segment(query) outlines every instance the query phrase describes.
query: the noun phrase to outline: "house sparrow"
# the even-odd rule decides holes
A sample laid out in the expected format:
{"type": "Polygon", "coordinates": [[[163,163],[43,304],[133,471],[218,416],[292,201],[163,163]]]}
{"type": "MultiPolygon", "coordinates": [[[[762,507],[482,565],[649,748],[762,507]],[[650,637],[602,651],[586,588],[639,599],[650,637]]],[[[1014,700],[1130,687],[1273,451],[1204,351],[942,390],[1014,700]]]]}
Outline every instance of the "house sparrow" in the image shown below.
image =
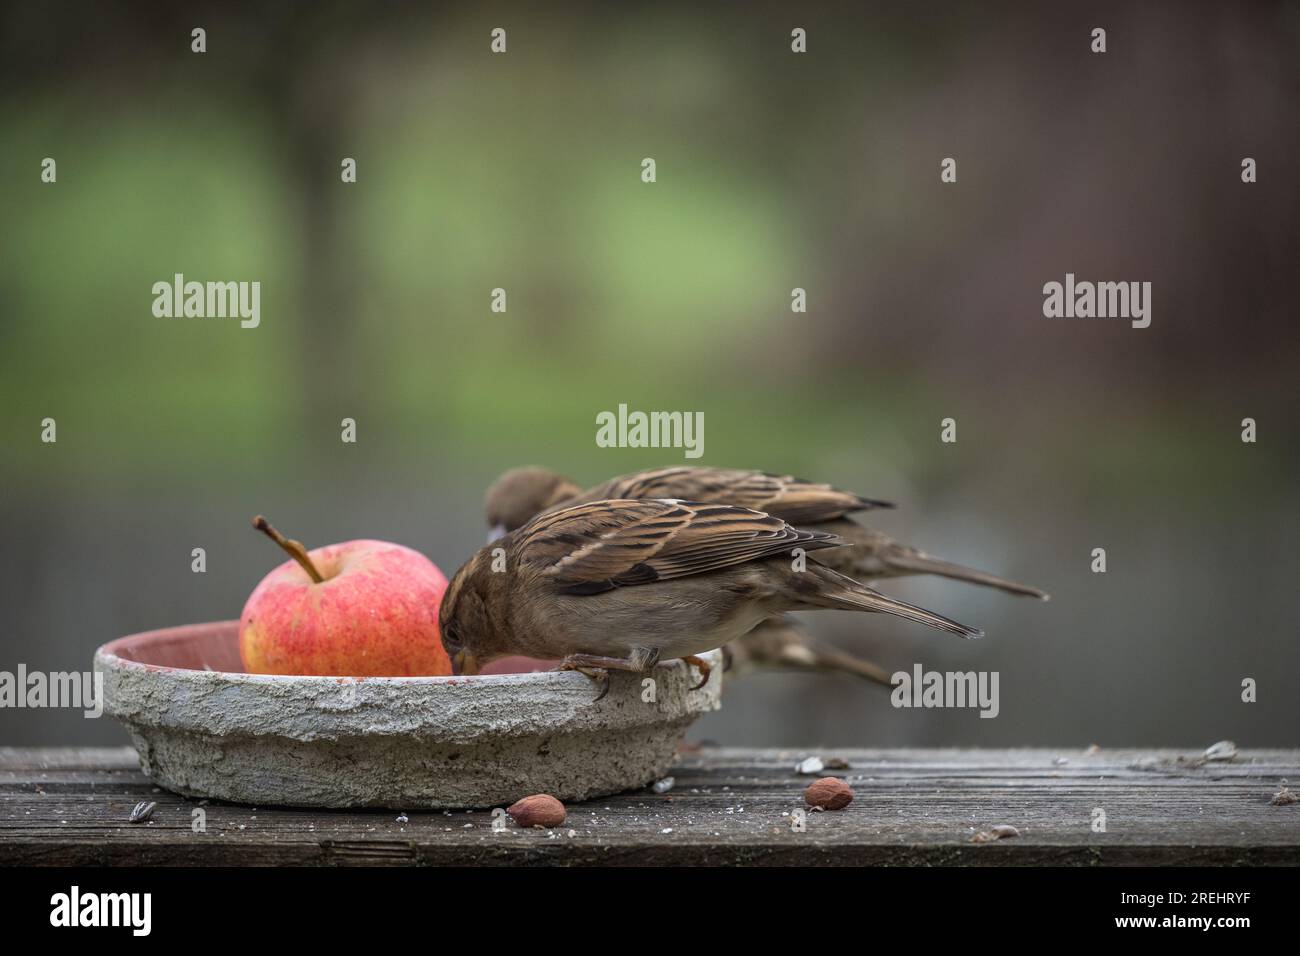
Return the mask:
{"type": "Polygon", "coordinates": [[[487,490],[484,501],[484,511],[490,529],[488,538],[489,542],[525,524],[535,516],[581,495],[582,488],[560,475],[540,467],[522,467],[505,472],[487,490]]]}
{"type": "Polygon", "coordinates": [[[740,677],[752,671],[780,669],[849,674],[866,679],[886,687],[893,687],[889,673],[877,665],[817,640],[806,633],[791,619],[784,615],[765,620],[749,632],[733,640],[722,648],[728,674],[740,677]]]}
{"type": "Polygon", "coordinates": [[[504,531],[512,530],[532,515],[588,501],[617,498],[668,497],[736,505],[756,509],[805,527],[833,533],[849,545],[823,555],[822,563],[851,577],[867,580],[921,574],[932,574],[1046,600],[1050,596],[1038,589],[935,557],[897,541],[882,532],[866,528],[847,516],[852,512],[894,505],[860,496],[827,485],[753,471],[685,466],[675,466],[616,477],[586,491],[577,491],[573,482],[545,469],[533,467],[508,470],[487,492],[485,507],[490,524],[499,524],[504,531]]]}
{"type": "Polygon", "coordinates": [[[886,596],[814,561],[807,552],[830,553],[841,544],[832,533],[794,528],[780,518],[738,506],[667,499],[599,500],[545,513],[481,550],[456,573],[443,596],[440,617],[443,642],[457,674],[474,674],[489,661],[510,655],[562,660],[561,667],[595,675],[613,669],[643,672],[660,660],[681,659],[698,667],[706,683],[710,668],[698,655],[748,632],[766,618],[790,610],[824,608],[889,613],[967,637],[980,637],[983,632],[886,596]]]}

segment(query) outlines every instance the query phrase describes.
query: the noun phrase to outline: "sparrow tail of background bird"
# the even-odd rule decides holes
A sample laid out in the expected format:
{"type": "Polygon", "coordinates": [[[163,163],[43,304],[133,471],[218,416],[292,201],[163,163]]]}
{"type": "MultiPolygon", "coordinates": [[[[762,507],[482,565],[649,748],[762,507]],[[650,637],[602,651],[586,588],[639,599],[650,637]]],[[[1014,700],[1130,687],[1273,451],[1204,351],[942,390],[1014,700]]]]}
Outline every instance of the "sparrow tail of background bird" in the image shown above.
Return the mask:
{"type": "Polygon", "coordinates": [[[813,638],[786,615],[764,621],[749,633],[732,641],[727,647],[738,674],[746,668],[770,668],[847,674],[889,687],[893,686],[889,673],[877,665],[813,638]]]}
{"type": "Polygon", "coordinates": [[[887,596],[844,575],[810,561],[806,573],[816,574],[824,585],[814,597],[804,596],[808,603],[827,608],[887,613],[953,633],[964,638],[983,637],[983,630],[966,626],[933,612],[887,596]]]}
{"type": "Polygon", "coordinates": [[[1042,590],[975,569],[942,560],[918,552],[901,551],[881,555],[885,565],[899,576],[911,574],[931,574],[965,582],[994,588],[1016,595],[1035,597],[1041,600],[1049,600],[1051,596],[1042,590]]]}
{"type": "Polygon", "coordinates": [[[868,498],[861,496],[855,496],[860,510],[883,509],[894,509],[897,507],[895,503],[888,501],[868,498]]]}
{"type": "Polygon", "coordinates": [[[831,647],[819,644],[813,647],[817,669],[845,673],[868,680],[886,687],[893,687],[890,674],[876,664],[831,647]]]}

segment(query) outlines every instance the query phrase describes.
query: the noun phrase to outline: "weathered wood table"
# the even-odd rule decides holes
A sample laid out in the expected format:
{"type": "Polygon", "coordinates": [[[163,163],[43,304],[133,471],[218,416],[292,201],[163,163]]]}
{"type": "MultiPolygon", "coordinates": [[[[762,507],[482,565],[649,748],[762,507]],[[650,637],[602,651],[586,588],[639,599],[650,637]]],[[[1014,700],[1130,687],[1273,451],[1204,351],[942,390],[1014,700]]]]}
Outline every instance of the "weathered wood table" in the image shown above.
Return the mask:
{"type": "Polygon", "coordinates": [[[1300,864],[1300,803],[1289,802],[1283,780],[1300,792],[1300,750],[1246,750],[1229,760],[1204,761],[1198,752],[1115,750],[950,750],[928,749],[817,751],[817,756],[847,759],[850,768],[826,772],[847,778],[857,796],[843,812],[807,812],[802,831],[795,824],[809,777],[796,774],[795,765],[814,752],[708,748],[682,755],[669,792],[640,791],[572,805],[565,826],[556,830],[493,829],[491,813],[397,811],[284,810],[200,801],[161,791],[141,774],[132,749],[0,749],[0,864],[275,865],[279,864],[612,865],[731,864],[1078,864],[1300,864]],[[1020,835],[972,843],[972,837],[1002,825],[1014,826],[1020,835]],[[127,822],[139,801],[157,802],[149,821],[127,822]]]}

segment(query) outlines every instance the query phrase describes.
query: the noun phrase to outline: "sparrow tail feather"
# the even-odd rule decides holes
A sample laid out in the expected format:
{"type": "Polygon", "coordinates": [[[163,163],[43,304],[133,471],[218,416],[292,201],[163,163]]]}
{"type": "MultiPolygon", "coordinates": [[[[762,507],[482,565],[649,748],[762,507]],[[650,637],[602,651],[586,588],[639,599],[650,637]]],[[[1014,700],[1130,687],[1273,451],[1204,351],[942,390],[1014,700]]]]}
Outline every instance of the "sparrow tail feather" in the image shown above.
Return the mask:
{"type": "Polygon", "coordinates": [[[938,559],[921,553],[893,553],[882,556],[887,567],[899,574],[932,574],[973,584],[995,588],[1012,594],[1034,597],[1045,601],[1050,599],[1050,595],[1042,590],[972,568],[938,559]]]}
{"type": "Polygon", "coordinates": [[[964,625],[938,614],[887,596],[851,578],[809,561],[808,572],[816,574],[825,585],[814,596],[804,595],[808,603],[826,608],[887,613],[953,633],[964,638],[976,638],[984,636],[982,630],[964,625]]]}
{"type": "Polygon", "coordinates": [[[814,649],[817,667],[825,670],[845,673],[862,678],[887,687],[893,686],[890,676],[884,669],[873,663],[842,651],[819,644],[814,649]]]}
{"type": "Polygon", "coordinates": [[[861,510],[876,509],[894,509],[897,507],[895,503],[883,500],[866,498],[861,496],[857,496],[861,510]]]}

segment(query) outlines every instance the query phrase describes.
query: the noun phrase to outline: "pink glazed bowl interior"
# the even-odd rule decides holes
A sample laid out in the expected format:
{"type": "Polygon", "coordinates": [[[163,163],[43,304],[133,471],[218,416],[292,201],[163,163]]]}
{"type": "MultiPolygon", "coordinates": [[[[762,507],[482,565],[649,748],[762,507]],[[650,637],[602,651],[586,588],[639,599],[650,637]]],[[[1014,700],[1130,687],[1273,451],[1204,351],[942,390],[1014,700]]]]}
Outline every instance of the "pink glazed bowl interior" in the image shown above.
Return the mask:
{"type": "MultiPolygon", "coordinates": [[[[240,658],[238,643],[238,620],[175,627],[135,634],[110,641],[102,650],[123,660],[160,668],[237,673],[247,673],[240,658]]],[[[509,657],[492,662],[483,669],[483,675],[526,673],[550,670],[557,662],[521,657],[509,657]]]]}

